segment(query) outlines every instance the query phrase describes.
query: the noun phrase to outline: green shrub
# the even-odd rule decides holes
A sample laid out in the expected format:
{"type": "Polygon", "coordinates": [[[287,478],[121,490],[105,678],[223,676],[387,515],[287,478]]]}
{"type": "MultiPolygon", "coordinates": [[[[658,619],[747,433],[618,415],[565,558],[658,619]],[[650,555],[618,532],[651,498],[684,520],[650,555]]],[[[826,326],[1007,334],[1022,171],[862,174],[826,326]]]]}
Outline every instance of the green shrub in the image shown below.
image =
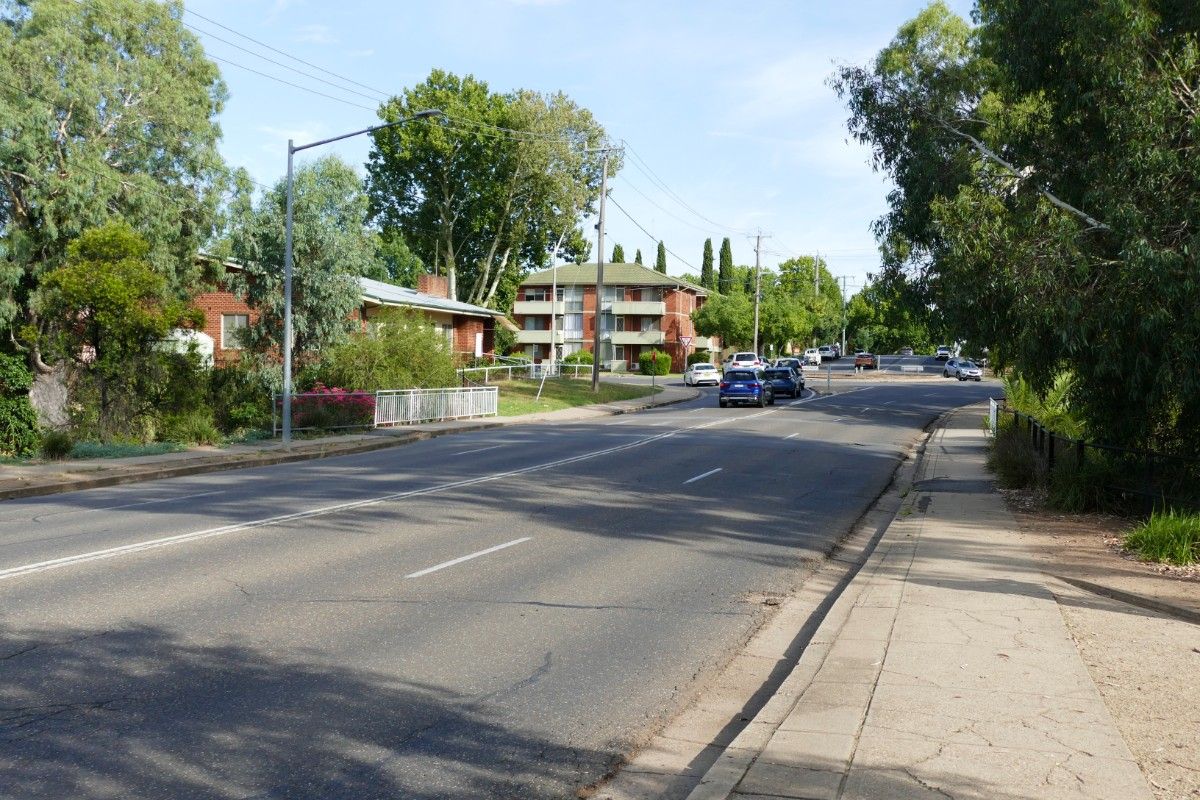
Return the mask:
{"type": "Polygon", "coordinates": [[[698,351],[688,355],[686,361],[686,365],[690,366],[695,363],[713,363],[713,353],[710,351],[698,351]]]}
{"type": "Polygon", "coordinates": [[[70,456],[74,446],[74,441],[66,431],[50,430],[43,435],[41,446],[41,456],[48,460],[61,460],[70,456]]]}
{"type": "Polygon", "coordinates": [[[33,382],[33,375],[19,357],[0,353],[0,455],[26,457],[34,455],[40,447],[40,432],[36,413],[29,400],[28,391],[33,382]]]}
{"type": "Polygon", "coordinates": [[[316,372],[317,380],[326,385],[364,391],[396,389],[449,387],[459,384],[453,357],[445,337],[431,326],[421,313],[411,309],[395,308],[373,317],[369,333],[351,336],[347,341],[328,350],[316,372]]]}
{"type": "Polygon", "coordinates": [[[205,409],[176,414],[170,414],[163,418],[160,440],[183,444],[214,445],[222,443],[223,439],[222,435],[215,425],[210,411],[205,409]]]}
{"type": "Polygon", "coordinates": [[[229,433],[254,429],[270,429],[272,423],[271,404],[271,390],[268,383],[269,377],[249,363],[238,362],[230,365],[213,369],[209,377],[209,400],[212,411],[212,419],[219,430],[229,433]]]}
{"type": "Polygon", "coordinates": [[[639,357],[639,365],[641,373],[645,375],[665,375],[669,374],[671,366],[671,358],[669,354],[656,350],[650,350],[652,351],[642,352],[639,357]]]}
{"type": "Polygon", "coordinates": [[[1121,502],[1113,487],[1120,484],[1123,472],[1120,464],[1105,454],[1089,451],[1082,465],[1077,463],[1074,454],[1060,456],[1049,476],[1048,494],[1047,501],[1052,508],[1069,513],[1078,513],[1095,510],[1120,511],[1121,502]]]}
{"type": "Polygon", "coordinates": [[[1200,515],[1179,513],[1172,509],[1165,511],[1157,511],[1146,521],[1127,534],[1124,540],[1124,546],[1144,560],[1181,565],[1189,565],[1200,563],[1200,515]]]}
{"type": "Polygon", "coordinates": [[[580,349],[568,355],[562,359],[562,363],[567,364],[585,364],[590,365],[595,362],[592,351],[580,349]]]}
{"type": "Polygon", "coordinates": [[[991,445],[987,460],[988,466],[996,475],[999,485],[1005,488],[1025,488],[1036,484],[1039,466],[1037,456],[1019,428],[1010,417],[1000,424],[991,445]]]}

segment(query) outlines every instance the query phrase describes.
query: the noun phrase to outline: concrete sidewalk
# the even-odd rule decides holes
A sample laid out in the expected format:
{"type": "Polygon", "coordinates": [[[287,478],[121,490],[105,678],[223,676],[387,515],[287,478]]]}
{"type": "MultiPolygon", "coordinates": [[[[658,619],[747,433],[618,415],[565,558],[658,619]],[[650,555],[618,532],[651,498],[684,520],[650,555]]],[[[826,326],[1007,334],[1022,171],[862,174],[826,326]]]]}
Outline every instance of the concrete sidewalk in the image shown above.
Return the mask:
{"type": "Polygon", "coordinates": [[[772,699],[714,763],[688,800],[792,798],[818,799],[965,798],[1072,798],[1140,800],[1152,797],[1145,780],[1116,727],[1071,638],[1047,579],[1019,540],[1018,527],[984,468],[986,444],[978,407],[955,411],[931,437],[914,486],[871,556],[829,612],[795,668],[772,699]]]}
{"type": "Polygon", "coordinates": [[[364,433],[294,440],[290,449],[273,439],[219,448],[195,448],[180,452],[122,458],[75,459],[57,462],[0,466],[0,500],[43,495],[173,477],[354,454],[403,445],[444,435],[532,423],[575,421],[626,413],[688,401],[697,397],[700,390],[678,384],[664,384],[662,391],[655,395],[610,403],[576,407],[514,417],[490,417],[418,424],[369,431],[364,433]]]}

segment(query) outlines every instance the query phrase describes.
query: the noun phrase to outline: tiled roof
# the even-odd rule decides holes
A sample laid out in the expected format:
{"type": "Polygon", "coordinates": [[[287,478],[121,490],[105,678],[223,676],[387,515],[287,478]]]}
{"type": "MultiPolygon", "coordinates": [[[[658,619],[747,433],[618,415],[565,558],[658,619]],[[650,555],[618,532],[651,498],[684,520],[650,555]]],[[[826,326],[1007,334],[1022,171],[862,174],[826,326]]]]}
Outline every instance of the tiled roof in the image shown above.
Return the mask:
{"type": "MultiPolygon", "coordinates": [[[[604,267],[605,285],[620,286],[670,286],[695,291],[698,295],[707,296],[708,290],[680,278],[664,274],[642,265],[631,263],[610,264],[606,263],[604,267]]],[[[562,286],[577,285],[595,285],[597,264],[589,264],[567,264],[557,267],[557,283],[562,286]]],[[[548,269],[527,275],[521,282],[521,286],[551,285],[554,280],[554,270],[548,269]]]]}
{"type": "Polygon", "coordinates": [[[503,313],[496,310],[419,292],[413,289],[389,284],[360,276],[359,281],[364,301],[387,306],[405,306],[470,316],[498,317],[503,313]]]}

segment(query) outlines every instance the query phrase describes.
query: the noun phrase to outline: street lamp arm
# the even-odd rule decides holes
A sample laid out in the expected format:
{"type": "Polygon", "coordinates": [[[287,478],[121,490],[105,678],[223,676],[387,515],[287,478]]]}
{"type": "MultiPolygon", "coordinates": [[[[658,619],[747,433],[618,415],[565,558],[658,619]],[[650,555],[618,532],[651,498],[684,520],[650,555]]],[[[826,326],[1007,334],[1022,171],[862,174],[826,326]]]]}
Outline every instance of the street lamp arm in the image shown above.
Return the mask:
{"type": "Polygon", "coordinates": [[[292,153],[372,132],[404,124],[414,120],[436,116],[444,116],[444,112],[439,109],[428,109],[416,113],[410,116],[390,122],[369,127],[352,132],[314,142],[296,146],[289,146],[292,153]]]}

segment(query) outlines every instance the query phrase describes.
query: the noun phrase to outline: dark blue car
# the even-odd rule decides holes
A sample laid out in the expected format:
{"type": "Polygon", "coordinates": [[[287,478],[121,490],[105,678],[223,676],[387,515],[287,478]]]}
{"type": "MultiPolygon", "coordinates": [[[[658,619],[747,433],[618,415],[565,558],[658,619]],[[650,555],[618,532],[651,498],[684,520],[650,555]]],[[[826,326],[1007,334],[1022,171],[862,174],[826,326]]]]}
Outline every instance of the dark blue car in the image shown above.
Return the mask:
{"type": "Polygon", "coordinates": [[[761,371],[745,369],[732,369],[726,371],[719,385],[719,406],[724,408],[733,403],[753,404],[762,407],[774,404],[774,390],[761,371]]]}
{"type": "Polygon", "coordinates": [[[790,367],[777,367],[765,370],[764,375],[766,381],[770,383],[774,394],[785,394],[789,397],[796,398],[800,396],[804,389],[804,378],[790,367]]]}

